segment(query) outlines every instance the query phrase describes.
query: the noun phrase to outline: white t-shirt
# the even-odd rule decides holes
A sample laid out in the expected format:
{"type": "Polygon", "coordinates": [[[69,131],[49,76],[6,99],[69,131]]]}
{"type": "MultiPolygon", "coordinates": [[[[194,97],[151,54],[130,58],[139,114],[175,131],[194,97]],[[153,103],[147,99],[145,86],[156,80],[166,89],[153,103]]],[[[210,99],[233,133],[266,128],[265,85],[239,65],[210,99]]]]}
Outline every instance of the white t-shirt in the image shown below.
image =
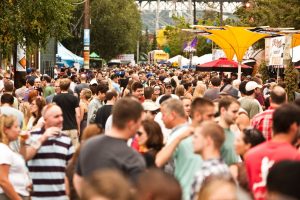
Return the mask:
{"type": "MultiPolygon", "coordinates": [[[[4,164],[9,165],[10,165],[9,172],[9,180],[12,185],[17,193],[23,196],[29,196],[29,192],[25,188],[30,185],[30,181],[24,159],[23,159],[21,155],[17,153],[12,151],[8,146],[2,143],[0,143],[0,165],[4,164]]],[[[0,194],[4,193],[2,188],[0,186],[0,194]]]]}

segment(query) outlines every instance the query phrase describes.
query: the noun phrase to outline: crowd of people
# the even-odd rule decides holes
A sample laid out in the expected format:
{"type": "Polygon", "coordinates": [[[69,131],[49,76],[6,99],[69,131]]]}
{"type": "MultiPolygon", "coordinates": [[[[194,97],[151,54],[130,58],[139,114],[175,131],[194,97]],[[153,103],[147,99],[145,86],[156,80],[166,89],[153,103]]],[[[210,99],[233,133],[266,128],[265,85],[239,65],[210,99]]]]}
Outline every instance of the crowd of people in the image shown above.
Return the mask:
{"type": "Polygon", "coordinates": [[[244,76],[239,81],[235,73],[201,72],[172,68],[162,65],[158,66],[143,65],[134,67],[126,66],[88,70],[83,69],[54,67],[54,77],[44,74],[40,74],[38,70],[28,68],[26,76],[21,79],[22,87],[15,88],[13,73],[1,71],[0,76],[1,105],[0,110],[0,200],[53,200],[79,199],[86,200],[225,200],[259,200],[300,199],[299,181],[300,175],[300,99],[288,103],[284,80],[269,79],[263,82],[260,74],[244,76]]]}

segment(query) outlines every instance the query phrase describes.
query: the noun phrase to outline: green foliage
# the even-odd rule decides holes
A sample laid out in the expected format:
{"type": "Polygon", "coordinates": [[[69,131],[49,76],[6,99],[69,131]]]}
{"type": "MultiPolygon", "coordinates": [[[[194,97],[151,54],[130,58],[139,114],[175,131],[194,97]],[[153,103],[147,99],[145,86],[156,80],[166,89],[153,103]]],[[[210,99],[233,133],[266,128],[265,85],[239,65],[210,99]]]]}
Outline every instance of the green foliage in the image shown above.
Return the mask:
{"type": "Polygon", "coordinates": [[[1,26],[0,34],[0,47],[4,52],[8,52],[12,50],[12,46],[17,43],[26,46],[28,50],[38,47],[44,47],[50,37],[54,37],[60,39],[68,36],[68,27],[71,17],[71,13],[74,7],[72,4],[73,0],[63,0],[65,1],[57,0],[24,0],[20,1],[14,0],[3,0],[0,5],[0,28],[1,26]]]}
{"type": "MultiPolygon", "coordinates": [[[[195,34],[183,31],[180,29],[189,28],[189,24],[187,23],[186,22],[184,18],[173,17],[174,23],[175,21],[175,26],[167,26],[164,33],[167,38],[167,42],[168,41],[166,46],[170,49],[170,58],[179,54],[183,54],[183,47],[185,43],[190,42],[195,38],[195,34]]],[[[211,44],[207,43],[206,39],[200,36],[198,36],[197,50],[196,54],[198,55],[202,55],[211,52],[211,44]]]]}
{"type": "Polygon", "coordinates": [[[260,65],[258,70],[259,74],[260,74],[262,75],[262,79],[264,83],[270,78],[269,72],[268,71],[268,67],[265,62],[262,62],[261,65],[260,65]]]}
{"type": "Polygon", "coordinates": [[[93,0],[91,3],[91,16],[92,20],[91,31],[91,48],[100,53],[100,54],[104,59],[108,60],[120,54],[125,53],[134,52],[136,48],[137,41],[139,40],[141,27],[141,21],[140,14],[134,1],[135,0],[93,0]]]}
{"type": "Polygon", "coordinates": [[[300,11],[300,1],[298,0],[252,0],[249,8],[244,7],[240,7],[235,13],[240,19],[241,25],[248,26],[261,26],[282,27],[294,27],[299,30],[300,26],[300,19],[299,15],[300,11]]]}
{"type": "Polygon", "coordinates": [[[299,73],[297,69],[290,63],[285,69],[284,72],[285,75],[284,80],[286,84],[286,88],[285,88],[287,92],[288,96],[288,100],[290,101],[294,101],[295,97],[295,93],[298,89],[299,77],[299,73]]]}
{"type": "Polygon", "coordinates": [[[156,36],[156,32],[153,37],[153,40],[151,46],[151,50],[156,50],[158,45],[157,43],[156,36]]]}
{"type": "Polygon", "coordinates": [[[144,34],[141,34],[140,39],[140,54],[144,53],[147,54],[150,50],[151,46],[150,45],[149,39],[150,40],[149,36],[149,32],[147,27],[144,34]]]}

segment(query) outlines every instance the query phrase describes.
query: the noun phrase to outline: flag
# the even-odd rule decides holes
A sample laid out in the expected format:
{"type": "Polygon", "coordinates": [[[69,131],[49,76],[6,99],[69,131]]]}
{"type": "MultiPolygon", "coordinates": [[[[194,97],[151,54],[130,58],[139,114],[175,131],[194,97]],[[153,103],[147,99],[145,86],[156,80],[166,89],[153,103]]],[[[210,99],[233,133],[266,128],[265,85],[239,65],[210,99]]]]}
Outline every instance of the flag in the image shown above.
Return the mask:
{"type": "Polygon", "coordinates": [[[192,41],[190,45],[193,49],[194,48],[197,46],[197,37],[195,37],[192,41]]]}

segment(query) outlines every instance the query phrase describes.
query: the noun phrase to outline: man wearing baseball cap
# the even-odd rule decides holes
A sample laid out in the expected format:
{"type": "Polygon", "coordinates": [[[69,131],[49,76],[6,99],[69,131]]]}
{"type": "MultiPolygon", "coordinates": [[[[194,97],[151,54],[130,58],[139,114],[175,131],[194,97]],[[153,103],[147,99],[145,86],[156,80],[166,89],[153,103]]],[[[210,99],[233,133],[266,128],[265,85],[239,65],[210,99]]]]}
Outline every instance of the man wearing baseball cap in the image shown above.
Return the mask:
{"type": "Polygon", "coordinates": [[[257,83],[254,81],[248,81],[245,87],[246,92],[246,96],[240,98],[239,101],[241,105],[241,109],[242,108],[247,111],[248,114],[251,120],[256,114],[257,114],[263,111],[261,106],[260,104],[255,98],[256,93],[259,93],[262,86],[257,83]]]}

